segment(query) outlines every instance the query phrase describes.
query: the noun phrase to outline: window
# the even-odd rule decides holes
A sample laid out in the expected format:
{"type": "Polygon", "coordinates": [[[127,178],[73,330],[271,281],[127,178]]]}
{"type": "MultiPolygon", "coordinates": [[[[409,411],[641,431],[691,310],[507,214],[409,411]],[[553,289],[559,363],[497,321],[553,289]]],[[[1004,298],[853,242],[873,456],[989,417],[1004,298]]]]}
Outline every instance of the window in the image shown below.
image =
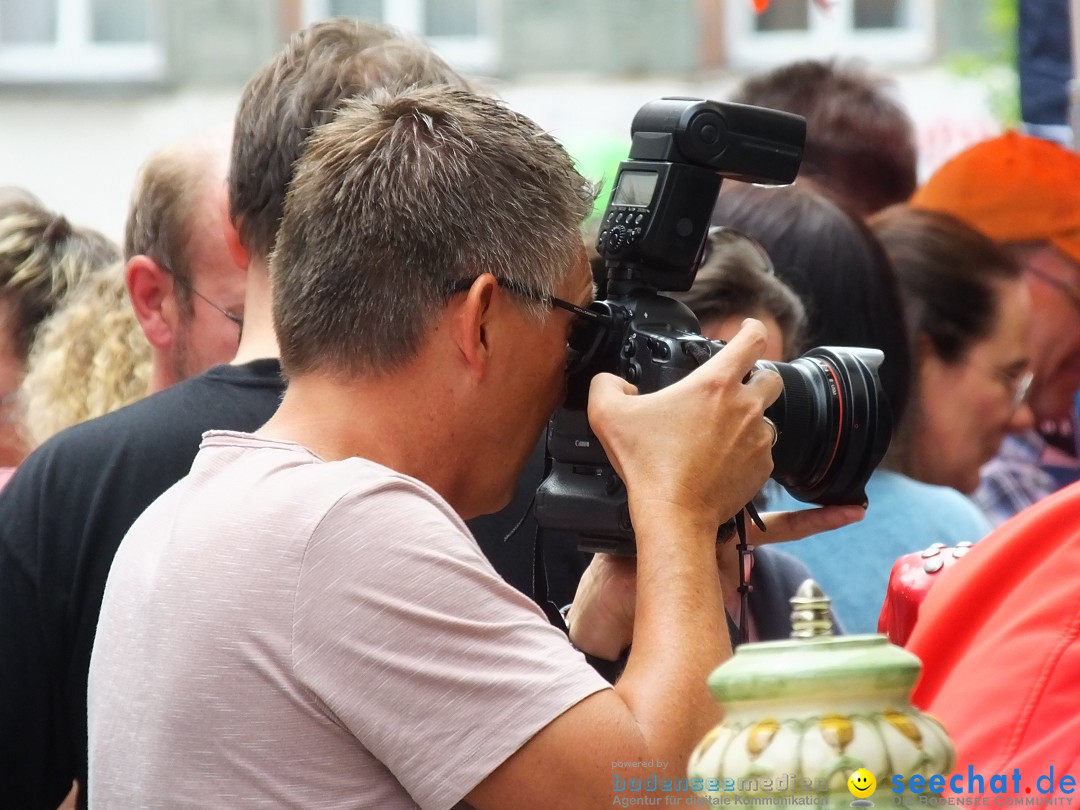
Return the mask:
{"type": "Polygon", "coordinates": [[[497,0],[304,0],[304,12],[305,22],[337,16],[348,16],[377,21],[393,26],[404,33],[423,39],[453,67],[466,72],[488,72],[496,63],[494,38],[496,5],[497,0]]]}
{"type": "Polygon", "coordinates": [[[918,64],[932,57],[934,13],[933,0],[832,0],[829,9],[821,9],[811,0],[772,0],[767,10],[759,15],[754,12],[752,4],[743,0],[724,0],[728,36],[727,49],[732,66],[744,70],[765,70],[802,58],[861,57],[877,64],[918,64]]]}
{"type": "Polygon", "coordinates": [[[65,82],[154,80],[161,77],[164,67],[164,52],[156,36],[159,8],[156,0],[0,0],[0,82],[65,82]]]}

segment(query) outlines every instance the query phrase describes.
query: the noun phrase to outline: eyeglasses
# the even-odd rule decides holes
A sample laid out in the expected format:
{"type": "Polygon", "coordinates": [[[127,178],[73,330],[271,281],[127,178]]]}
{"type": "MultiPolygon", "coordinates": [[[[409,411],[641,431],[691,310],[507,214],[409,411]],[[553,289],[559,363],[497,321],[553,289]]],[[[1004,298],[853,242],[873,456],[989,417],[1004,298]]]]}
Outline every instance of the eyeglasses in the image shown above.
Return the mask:
{"type": "MultiPolygon", "coordinates": [[[[571,312],[575,317],[567,347],[567,373],[573,373],[588,363],[600,344],[605,333],[605,327],[613,321],[611,315],[585,308],[555,296],[546,294],[530,286],[498,275],[494,275],[496,282],[502,287],[519,296],[571,312]]],[[[476,278],[463,278],[452,282],[446,290],[450,296],[469,290],[476,278]]]]}
{"type": "Polygon", "coordinates": [[[1031,274],[1045,283],[1063,293],[1073,306],[1080,312],[1080,286],[1063,280],[1040,269],[1029,264],[1024,268],[1031,274]]]}
{"type": "MultiPolygon", "coordinates": [[[[545,294],[530,286],[496,275],[495,279],[500,286],[517,295],[532,300],[569,311],[584,319],[605,324],[610,321],[610,317],[602,313],[595,312],[560,298],[545,294]]],[[[476,280],[475,278],[464,278],[452,282],[448,288],[448,294],[454,295],[468,290],[476,280]]]]}
{"type": "Polygon", "coordinates": [[[1010,404],[1013,411],[1018,410],[1025,402],[1033,380],[1033,372],[1029,370],[1019,374],[989,365],[973,364],[978,368],[992,375],[996,381],[1003,385],[1010,394],[1011,398],[1010,404]]]}
{"type": "Polygon", "coordinates": [[[170,275],[174,280],[178,284],[190,293],[203,301],[215,310],[219,312],[236,325],[241,331],[243,330],[244,320],[243,316],[230,311],[222,307],[201,293],[186,279],[180,276],[170,269],[162,266],[161,269],[170,275]]]}

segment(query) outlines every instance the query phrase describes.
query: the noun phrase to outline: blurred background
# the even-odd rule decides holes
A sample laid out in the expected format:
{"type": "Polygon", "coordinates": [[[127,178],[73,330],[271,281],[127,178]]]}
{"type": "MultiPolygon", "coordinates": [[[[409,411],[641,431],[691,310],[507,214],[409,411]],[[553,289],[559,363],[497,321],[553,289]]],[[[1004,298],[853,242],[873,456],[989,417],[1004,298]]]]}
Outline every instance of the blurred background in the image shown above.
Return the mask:
{"type": "Polygon", "coordinates": [[[229,127],[243,83],[301,26],[324,17],[349,15],[382,21],[426,40],[448,61],[558,136],[593,180],[608,177],[629,146],[629,123],[640,104],[663,95],[693,95],[723,100],[742,77],[804,57],[857,59],[890,78],[918,128],[922,177],[959,149],[1019,122],[1015,65],[1017,0],[771,0],[759,14],[752,0],[0,0],[0,185],[21,185],[70,218],[119,239],[135,170],[149,152],[184,135],[215,127],[229,127]]]}

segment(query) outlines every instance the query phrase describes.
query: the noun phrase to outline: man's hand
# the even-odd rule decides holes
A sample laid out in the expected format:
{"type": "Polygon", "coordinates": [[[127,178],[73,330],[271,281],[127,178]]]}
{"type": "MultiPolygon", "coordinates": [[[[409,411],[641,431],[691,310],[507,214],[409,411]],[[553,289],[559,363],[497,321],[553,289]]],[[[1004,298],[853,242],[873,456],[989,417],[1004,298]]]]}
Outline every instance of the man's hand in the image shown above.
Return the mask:
{"type": "Polygon", "coordinates": [[[580,579],[568,620],[571,642],[578,649],[590,655],[610,661],[616,660],[631,643],[636,602],[636,560],[632,557],[597,553],[580,579]]]}
{"type": "Polygon", "coordinates": [[[756,527],[751,520],[746,522],[747,541],[750,545],[757,546],[793,541],[839,528],[860,521],[865,517],[866,509],[861,505],[834,505],[782,512],[767,512],[760,515],[766,528],[764,532],[756,527]]]}
{"type": "MultiPolygon", "coordinates": [[[[615,555],[596,554],[581,578],[570,615],[570,638],[575,647],[591,655],[608,660],[616,660],[631,642],[636,608],[636,568],[634,558],[615,555]]],[[[761,516],[767,530],[763,532],[747,520],[747,541],[752,545],[757,546],[794,540],[832,530],[862,520],[866,510],[860,506],[825,506],[799,511],[765,513],[761,516]]],[[[725,594],[735,593],[738,583],[738,559],[735,540],[716,545],[718,573],[725,594]]]]}
{"type": "Polygon", "coordinates": [[[763,418],[765,408],[779,396],[783,382],[775,372],[755,369],[755,363],[764,351],[767,333],[760,322],[748,318],[739,333],[717,355],[679,381],[658,391],[638,396],[634,386],[608,373],[595,376],[589,394],[589,421],[627,487],[632,517],[636,525],[640,512],[666,515],[672,512],[713,531],[739,509],[760,489],[772,470],[771,445],[774,434],[763,418]]]}

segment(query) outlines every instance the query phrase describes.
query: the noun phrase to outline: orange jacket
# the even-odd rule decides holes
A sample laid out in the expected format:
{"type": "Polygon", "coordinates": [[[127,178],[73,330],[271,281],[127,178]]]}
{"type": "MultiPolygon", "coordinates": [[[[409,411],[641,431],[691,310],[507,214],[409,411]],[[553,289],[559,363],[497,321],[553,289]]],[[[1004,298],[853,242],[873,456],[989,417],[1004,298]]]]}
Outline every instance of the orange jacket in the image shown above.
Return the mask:
{"type": "Polygon", "coordinates": [[[913,697],[915,704],[942,720],[957,748],[957,772],[967,774],[969,765],[987,777],[1019,768],[1022,778],[1020,794],[1040,798],[1071,795],[1059,789],[1060,778],[1068,773],[1080,784],[1080,484],[1071,485],[1017,515],[974,546],[970,553],[943,572],[922,605],[907,648],[923,659],[924,669],[913,697]],[[1049,773],[1054,768],[1053,793],[1038,791],[1035,778],[1049,773]]]}

